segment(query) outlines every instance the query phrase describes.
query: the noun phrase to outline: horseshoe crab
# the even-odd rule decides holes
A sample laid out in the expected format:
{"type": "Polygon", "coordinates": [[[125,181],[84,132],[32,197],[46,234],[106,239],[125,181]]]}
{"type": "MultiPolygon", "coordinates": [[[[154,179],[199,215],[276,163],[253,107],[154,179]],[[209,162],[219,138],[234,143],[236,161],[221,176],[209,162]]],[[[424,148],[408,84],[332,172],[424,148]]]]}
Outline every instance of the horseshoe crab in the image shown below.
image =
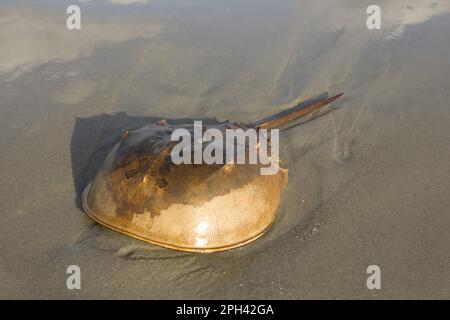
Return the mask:
{"type": "MultiPolygon", "coordinates": [[[[174,164],[170,156],[175,143],[169,138],[175,129],[182,128],[192,132],[192,125],[170,125],[164,120],[154,124],[150,124],[136,130],[124,132],[120,141],[112,148],[94,179],[84,190],[82,199],[84,211],[95,221],[114,230],[141,240],[164,247],[189,252],[210,252],[221,251],[241,246],[253,241],[265,233],[275,220],[283,189],[287,184],[288,170],[277,165],[275,175],[260,175],[261,164],[236,165],[232,163],[220,164],[174,164]]],[[[249,125],[243,125],[228,121],[203,128],[212,127],[222,132],[227,129],[246,128],[253,128],[258,131],[262,129],[289,128],[296,120],[321,109],[341,96],[340,94],[333,97],[299,104],[289,109],[249,125]]]]}

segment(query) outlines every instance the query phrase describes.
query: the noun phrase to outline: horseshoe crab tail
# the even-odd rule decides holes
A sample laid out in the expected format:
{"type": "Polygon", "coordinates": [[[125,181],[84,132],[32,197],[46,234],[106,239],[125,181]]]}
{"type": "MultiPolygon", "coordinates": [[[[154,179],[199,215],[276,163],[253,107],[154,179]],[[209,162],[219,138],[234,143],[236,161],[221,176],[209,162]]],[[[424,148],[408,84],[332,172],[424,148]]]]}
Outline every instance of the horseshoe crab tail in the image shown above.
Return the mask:
{"type": "MultiPolygon", "coordinates": [[[[257,129],[271,129],[276,128],[283,129],[287,129],[310,120],[312,119],[308,119],[300,123],[293,123],[293,121],[297,120],[322,108],[327,105],[331,103],[343,95],[343,93],[339,94],[329,98],[311,100],[300,103],[288,109],[258,121],[253,124],[253,127],[257,129]]],[[[319,116],[323,115],[333,110],[332,109],[320,114],[319,116]]]]}

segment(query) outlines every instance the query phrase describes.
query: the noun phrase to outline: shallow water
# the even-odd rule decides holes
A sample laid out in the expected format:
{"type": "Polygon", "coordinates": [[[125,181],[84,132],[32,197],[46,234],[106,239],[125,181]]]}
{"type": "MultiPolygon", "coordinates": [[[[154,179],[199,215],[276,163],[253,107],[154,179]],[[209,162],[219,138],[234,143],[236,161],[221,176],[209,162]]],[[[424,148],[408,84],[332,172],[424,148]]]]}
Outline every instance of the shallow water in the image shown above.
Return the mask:
{"type": "Polygon", "coordinates": [[[2,298],[417,298],[449,298],[450,189],[450,58],[450,1],[378,1],[382,9],[382,30],[368,30],[365,25],[369,1],[231,1],[146,1],[129,5],[94,0],[82,3],[82,30],[65,29],[65,9],[73,1],[35,1],[20,3],[7,0],[0,5],[0,102],[2,134],[0,138],[0,214],[0,281],[2,298]],[[275,113],[295,101],[325,93],[346,93],[335,105],[339,110],[281,134],[281,155],[289,167],[289,181],[275,226],[265,236],[248,246],[222,253],[202,255],[175,252],[137,241],[94,224],[80,209],[80,193],[93,176],[106,153],[124,129],[135,128],[161,119],[222,121],[228,119],[247,122],[275,113]],[[366,290],[366,268],[373,263],[382,269],[382,291],[366,290]],[[82,290],[66,290],[66,266],[73,264],[81,266],[82,290]]]}

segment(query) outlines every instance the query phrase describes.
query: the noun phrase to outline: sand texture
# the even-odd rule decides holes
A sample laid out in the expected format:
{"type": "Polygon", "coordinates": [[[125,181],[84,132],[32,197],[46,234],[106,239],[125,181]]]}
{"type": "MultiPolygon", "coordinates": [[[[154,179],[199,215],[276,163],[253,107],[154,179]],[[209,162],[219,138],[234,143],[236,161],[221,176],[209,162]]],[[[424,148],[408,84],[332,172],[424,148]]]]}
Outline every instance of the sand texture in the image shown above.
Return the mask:
{"type": "Polygon", "coordinates": [[[0,7],[0,298],[59,298],[166,299],[170,298],[311,299],[450,298],[450,1],[378,0],[382,10],[382,30],[366,29],[367,7],[372,1],[345,0],[281,1],[206,1],[158,0],[126,5],[94,0],[82,3],[82,30],[67,30],[65,8],[74,1],[31,1],[21,5],[5,0],[0,7]],[[334,105],[338,110],[280,134],[281,158],[287,161],[290,179],[282,198],[278,218],[270,231],[253,243],[238,249],[212,254],[181,253],[136,240],[100,226],[82,212],[80,195],[125,129],[132,129],[163,119],[176,124],[200,119],[208,124],[229,119],[247,123],[272,114],[297,101],[328,94],[346,93],[334,105]],[[382,271],[382,290],[368,290],[366,268],[375,263],[382,271]],[[66,289],[66,267],[75,264],[81,268],[81,290],[66,289]]]}

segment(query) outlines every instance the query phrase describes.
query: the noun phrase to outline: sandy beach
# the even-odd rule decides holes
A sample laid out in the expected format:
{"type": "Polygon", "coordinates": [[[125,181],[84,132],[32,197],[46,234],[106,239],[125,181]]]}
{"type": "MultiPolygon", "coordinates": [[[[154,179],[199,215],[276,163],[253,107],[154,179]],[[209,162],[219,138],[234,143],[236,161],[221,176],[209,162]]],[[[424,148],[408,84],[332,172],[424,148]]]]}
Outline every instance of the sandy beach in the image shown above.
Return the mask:
{"type": "Polygon", "coordinates": [[[450,299],[450,1],[378,0],[382,13],[382,30],[368,30],[366,9],[374,1],[338,0],[185,1],[181,0],[123,1],[31,1],[25,5],[6,0],[0,4],[0,169],[0,298],[5,299],[135,299],[450,299]],[[274,226],[262,238],[241,248],[214,254],[186,253],[165,249],[122,235],[93,222],[81,209],[81,194],[122,132],[164,119],[173,123],[232,120],[247,123],[277,112],[299,100],[342,92],[346,94],[332,105],[338,110],[280,134],[280,152],[289,170],[289,179],[274,226]],[[66,7],[75,2],[82,8],[81,30],[66,29],[66,7]],[[367,266],[376,264],[381,268],[382,290],[367,290],[367,266]],[[81,290],[67,290],[67,266],[78,265],[81,271],[81,290]]]}

